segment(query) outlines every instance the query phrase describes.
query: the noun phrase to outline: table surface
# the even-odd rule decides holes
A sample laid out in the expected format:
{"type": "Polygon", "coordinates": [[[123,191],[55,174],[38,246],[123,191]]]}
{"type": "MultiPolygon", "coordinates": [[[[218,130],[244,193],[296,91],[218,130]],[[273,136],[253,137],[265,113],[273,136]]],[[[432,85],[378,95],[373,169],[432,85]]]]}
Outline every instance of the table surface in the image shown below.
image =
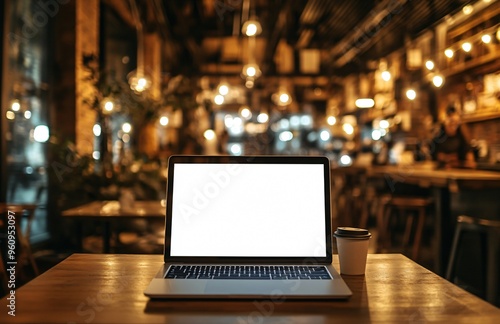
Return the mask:
{"type": "MultiPolygon", "coordinates": [[[[7,314],[8,309],[4,306],[0,314],[0,323],[28,323],[151,323],[155,322],[190,323],[271,323],[394,322],[421,323],[428,321],[478,323],[500,323],[500,310],[452,284],[400,254],[369,254],[365,276],[342,276],[353,292],[353,296],[348,301],[219,300],[215,301],[199,300],[188,301],[174,300],[150,300],[142,293],[162,264],[162,255],[75,254],[19,289],[15,293],[16,316],[12,317],[7,314]]],[[[338,270],[338,259],[335,254],[333,264],[338,270]]],[[[8,305],[5,296],[0,304],[8,305]]]]}
{"type": "Polygon", "coordinates": [[[164,218],[166,214],[165,202],[157,201],[135,201],[132,207],[121,208],[119,201],[96,201],[63,211],[62,214],[63,217],[87,218],[91,217],[100,218],[106,217],[113,218],[147,217],[160,218],[164,218]]]}

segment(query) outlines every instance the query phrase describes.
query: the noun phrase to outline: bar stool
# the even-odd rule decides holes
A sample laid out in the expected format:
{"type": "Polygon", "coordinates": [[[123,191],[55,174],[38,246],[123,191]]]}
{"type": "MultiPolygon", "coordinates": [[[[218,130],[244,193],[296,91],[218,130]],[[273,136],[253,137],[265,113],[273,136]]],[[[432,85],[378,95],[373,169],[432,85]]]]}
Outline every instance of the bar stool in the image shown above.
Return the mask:
{"type": "Polygon", "coordinates": [[[465,231],[479,233],[486,236],[487,241],[486,254],[486,278],[484,290],[485,290],[485,299],[489,302],[498,306],[500,302],[498,300],[498,291],[500,268],[500,242],[499,238],[500,230],[500,221],[496,220],[489,220],[461,215],[457,219],[457,223],[450,258],[447,269],[446,275],[446,279],[456,284],[458,277],[456,273],[457,257],[458,252],[461,247],[460,245],[462,236],[465,231]]]}
{"type": "MultiPolygon", "coordinates": [[[[16,251],[15,260],[17,261],[16,274],[20,273],[24,276],[23,267],[24,263],[28,263],[32,270],[34,275],[36,276],[40,273],[34,258],[29,240],[32,222],[34,218],[37,206],[33,204],[18,204],[0,203],[0,228],[7,229],[9,222],[8,215],[10,211],[16,215],[15,223],[16,233],[15,232],[16,240],[19,245],[16,251]],[[24,232],[22,231],[21,222],[23,216],[26,216],[26,221],[27,221],[24,232]]],[[[7,258],[9,255],[3,255],[7,258]]]]}
{"type": "Polygon", "coordinates": [[[380,248],[386,248],[390,241],[390,232],[389,227],[390,219],[394,211],[397,210],[399,215],[406,217],[405,231],[402,244],[404,248],[408,246],[412,232],[414,231],[414,235],[413,246],[411,256],[412,260],[417,260],[420,248],[422,235],[424,227],[426,212],[429,206],[433,205],[433,199],[430,197],[406,196],[393,196],[387,195],[381,198],[382,201],[377,218],[377,223],[380,241],[379,240],[380,248]],[[415,231],[413,228],[414,216],[412,212],[417,212],[417,223],[415,231]]]}

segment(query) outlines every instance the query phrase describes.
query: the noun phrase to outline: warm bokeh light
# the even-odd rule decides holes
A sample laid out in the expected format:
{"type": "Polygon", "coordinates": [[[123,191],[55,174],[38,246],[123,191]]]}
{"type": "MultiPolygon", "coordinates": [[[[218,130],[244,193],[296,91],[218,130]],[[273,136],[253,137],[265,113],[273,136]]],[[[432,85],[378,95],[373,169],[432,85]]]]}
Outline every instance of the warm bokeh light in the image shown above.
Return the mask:
{"type": "Polygon", "coordinates": [[[251,77],[255,76],[256,74],[256,68],[252,66],[248,66],[246,70],[246,74],[251,77]]]}
{"type": "Polygon", "coordinates": [[[215,132],[211,129],[207,129],[204,133],[204,138],[207,140],[211,140],[215,139],[215,132]]]}
{"type": "Polygon", "coordinates": [[[286,93],[282,93],[281,95],[280,93],[279,99],[281,103],[285,103],[288,102],[289,98],[289,95],[286,93]]]}
{"type": "Polygon", "coordinates": [[[492,38],[491,35],[487,34],[485,34],[481,36],[481,39],[483,43],[487,44],[491,43],[492,38]]]}
{"type": "Polygon", "coordinates": [[[351,124],[347,123],[344,123],[342,127],[345,133],[349,135],[352,135],[354,132],[354,128],[351,124]]]}
{"type": "Polygon", "coordinates": [[[224,102],[224,96],[223,96],[219,94],[215,96],[214,100],[215,104],[220,105],[222,105],[224,102]]]}
{"type": "Polygon", "coordinates": [[[10,120],[14,120],[15,118],[15,114],[14,112],[9,110],[9,111],[6,112],[6,118],[10,120]]]}
{"type": "Polygon", "coordinates": [[[389,121],[384,119],[382,120],[380,120],[379,125],[380,128],[384,128],[384,129],[389,127],[389,121]]]}
{"type": "Polygon", "coordinates": [[[122,126],[122,131],[125,133],[130,133],[132,129],[132,127],[130,123],[124,123],[122,126]]]}
{"type": "Polygon", "coordinates": [[[465,5],[462,10],[465,15],[470,15],[473,11],[473,6],[471,5],[465,5]]]}
{"type": "Polygon", "coordinates": [[[470,52],[472,49],[472,44],[469,42],[464,42],[461,47],[462,47],[462,49],[466,52],[470,52]]]}
{"type": "Polygon", "coordinates": [[[434,62],[431,60],[427,60],[425,63],[426,68],[429,70],[433,70],[435,66],[434,62]]]}
{"type": "Polygon", "coordinates": [[[228,85],[224,84],[221,84],[218,89],[219,94],[224,96],[228,94],[229,93],[229,89],[228,85]]]}
{"type": "Polygon", "coordinates": [[[336,117],[332,116],[328,116],[327,120],[327,124],[331,126],[335,125],[337,121],[336,117]]]}
{"type": "Polygon", "coordinates": [[[416,91],[412,89],[408,89],[406,92],[406,95],[409,100],[414,100],[416,97],[416,91]]]}
{"type": "Polygon", "coordinates": [[[252,113],[248,107],[245,106],[241,108],[239,112],[240,114],[243,118],[248,120],[249,119],[252,117],[252,113]]]}
{"type": "Polygon", "coordinates": [[[381,78],[385,81],[387,82],[388,81],[391,79],[391,73],[388,71],[383,71],[381,74],[381,78]]]}
{"type": "Polygon", "coordinates": [[[20,110],[21,107],[19,102],[18,100],[14,100],[11,105],[11,107],[12,111],[16,112],[20,110]]]}
{"type": "Polygon", "coordinates": [[[259,21],[254,18],[245,22],[242,27],[242,31],[245,35],[249,37],[256,36],[260,34],[262,30],[262,28],[259,22],[259,21]]]}
{"type": "Polygon", "coordinates": [[[260,123],[264,123],[268,121],[269,119],[269,117],[267,113],[260,113],[257,117],[257,121],[260,123]]]}
{"type": "Polygon", "coordinates": [[[432,80],[434,86],[436,87],[440,87],[442,86],[444,82],[444,78],[440,75],[435,75],[432,80]]]}
{"type": "Polygon", "coordinates": [[[355,103],[356,107],[361,108],[373,108],[375,103],[373,99],[369,98],[360,98],[355,101],[355,103]]]}
{"type": "Polygon", "coordinates": [[[105,100],[104,106],[104,110],[107,112],[112,112],[114,108],[114,105],[112,101],[108,100],[106,102],[105,100]]]}
{"type": "Polygon", "coordinates": [[[454,51],[451,49],[446,49],[444,52],[445,56],[449,58],[452,58],[454,55],[454,51]]]}
{"type": "Polygon", "coordinates": [[[166,116],[162,116],[159,121],[160,125],[165,126],[167,126],[169,122],[169,118],[166,116]]]}

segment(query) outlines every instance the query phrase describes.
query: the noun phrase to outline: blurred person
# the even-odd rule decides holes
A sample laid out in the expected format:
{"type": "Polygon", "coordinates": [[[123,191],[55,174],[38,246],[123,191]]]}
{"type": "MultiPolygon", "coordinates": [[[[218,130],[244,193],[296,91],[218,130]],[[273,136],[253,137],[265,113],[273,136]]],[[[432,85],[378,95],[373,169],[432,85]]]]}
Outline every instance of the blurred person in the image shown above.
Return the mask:
{"type": "Polygon", "coordinates": [[[434,139],[435,147],[434,156],[438,163],[438,167],[449,168],[460,167],[473,168],[477,167],[473,152],[468,139],[467,133],[464,128],[465,126],[461,124],[461,117],[457,109],[453,106],[449,106],[446,110],[446,114],[445,119],[441,125],[439,135],[434,139]]]}

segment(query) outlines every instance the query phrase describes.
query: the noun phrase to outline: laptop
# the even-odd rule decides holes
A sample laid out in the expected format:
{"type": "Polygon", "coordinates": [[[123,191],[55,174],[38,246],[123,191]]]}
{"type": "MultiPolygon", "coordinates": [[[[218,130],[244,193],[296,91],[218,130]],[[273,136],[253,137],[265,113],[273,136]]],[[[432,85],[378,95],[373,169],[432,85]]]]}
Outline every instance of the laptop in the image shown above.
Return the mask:
{"type": "Polygon", "coordinates": [[[198,299],[202,298],[225,299],[229,298],[254,299],[284,298],[297,299],[345,299],[353,294],[332,265],[332,238],[330,216],[330,160],[322,156],[173,156],[169,159],[168,172],[164,258],[164,264],[143,293],[150,298],[198,299]]]}

